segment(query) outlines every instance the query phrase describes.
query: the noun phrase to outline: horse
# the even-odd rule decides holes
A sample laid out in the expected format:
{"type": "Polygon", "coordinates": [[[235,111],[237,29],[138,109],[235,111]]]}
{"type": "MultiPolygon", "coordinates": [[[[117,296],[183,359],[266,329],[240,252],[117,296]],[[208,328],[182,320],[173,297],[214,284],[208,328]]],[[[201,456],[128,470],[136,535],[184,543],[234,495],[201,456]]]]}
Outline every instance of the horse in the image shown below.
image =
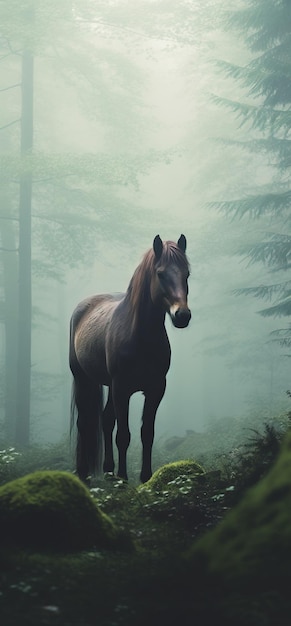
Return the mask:
{"type": "Polygon", "coordinates": [[[142,464],[140,478],[142,483],[147,482],[152,475],[151,460],[156,412],[165,392],[166,384],[166,375],[170,367],[171,349],[165,326],[165,317],[168,312],[174,326],[181,329],[188,326],[192,314],[187,304],[189,265],[186,255],[186,237],[182,234],[176,243],[172,241],[162,241],[159,235],[154,238],[152,247],[145,255],[131,278],[126,293],[94,295],[79,303],[72,314],[70,325],[70,367],[73,377],[71,416],[71,429],[74,425],[76,409],[77,420],[76,470],[80,479],[85,482],[89,480],[90,474],[100,473],[102,469],[103,443],[104,447],[103,473],[114,474],[115,469],[112,440],[114,427],[117,422],[116,443],[118,454],[118,469],[117,476],[128,481],[126,458],[131,436],[128,422],[129,400],[135,392],[142,391],[145,396],[142,417],[141,435],[142,447],[142,464]],[[108,386],[108,395],[105,409],[103,401],[103,388],[108,386]]]}

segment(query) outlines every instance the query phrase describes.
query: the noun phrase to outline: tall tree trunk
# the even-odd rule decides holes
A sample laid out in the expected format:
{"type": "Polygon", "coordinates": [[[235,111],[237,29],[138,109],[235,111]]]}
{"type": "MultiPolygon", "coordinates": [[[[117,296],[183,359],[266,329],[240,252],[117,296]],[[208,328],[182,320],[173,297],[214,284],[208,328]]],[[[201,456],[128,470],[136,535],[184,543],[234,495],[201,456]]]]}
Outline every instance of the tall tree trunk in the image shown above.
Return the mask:
{"type": "MultiPolygon", "coordinates": [[[[18,350],[17,393],[17,416],[15,440],[18,445],[22,446],[29,444],[30,430],[30,394],[31,372],[31,319],[32,315],[31,288],[31,211],[32,189],[32,177],[31,168],[29,167],[21,171],[20,180],[19,221],[19,327],[18,350]]],[[[21,155],[23,159],[22,165],[25,165],[25,160],[32,153],[33,139],[33,54],[29,51],[24,51],[22,58],[22,103],[21,126],[21,155]]]]}
{"type": "MultiPolygon", "coordinates": [[[[16,391],[16,381],[18,338],[18,305],[17,296],[18,262],[16,236],[13,221],[8,218],[1,220],[2,260],[5,304],[4,313],[5,337],[5,374],[4,378],[5,382],[4,391],[4,433],[6,442],[10,444],[14,444],[15,432],[15,424],[17,412],[16,391]]],[[[9,214],[8,198],[5,202],[7,217],[9,214]]]]}

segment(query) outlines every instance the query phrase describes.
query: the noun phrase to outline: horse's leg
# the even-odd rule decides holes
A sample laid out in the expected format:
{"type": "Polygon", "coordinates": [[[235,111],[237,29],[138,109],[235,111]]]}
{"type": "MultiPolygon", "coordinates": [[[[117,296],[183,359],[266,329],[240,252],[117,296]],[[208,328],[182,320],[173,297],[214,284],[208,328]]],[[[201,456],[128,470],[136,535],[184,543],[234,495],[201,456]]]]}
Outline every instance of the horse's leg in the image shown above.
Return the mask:
{"type": "Polygon", "coordinates": [[[103,467],[103,471],[106,472],[114,473],[114,461],[113,454],[112,435],[116,420],[115,417],[111,386],[109,390],[107,403],[103,413],[102,420],[104,439],[105,451],[103,467]]]}
{"type": "Polygon", "coordinates": [[[130,395],[128,391],[124,391],[124,386],[115,380],[113,380],[112,387],[113,402],[117,423],[116,443],[118,450],[118,455],[119,459],[118,466],[118,476],[128,481],[127,471],[126,456],[130,441],[130,434],[128,422],[129,403],[130,395]]]}
{"type": "Polygon", "coordinates": [[[146,483],[152,475],[151,459],[152,457],[152,448],[154,437],[154,428],[156,413],[159,405],[164,395],[166,386],[166,379],[162,379],[158,385],[156,381],[145,393],[145,398],[142,418],[141,437],[143,450],[142,457],[142,467],[140,476],[141,482],[146,483]]]}
{"type": "Polygon", "coordinates": [[[103,440],[101,420],[103,400],[103,390],[102,385],[93,383],[83,372],[79,371],[74,373],[74,400],[78,411],[77,426],[78,430],[77,447],[77,473],[81,480],[86,481],[89,474],[100,471],[102,462],[102,456],[103,440]]]}

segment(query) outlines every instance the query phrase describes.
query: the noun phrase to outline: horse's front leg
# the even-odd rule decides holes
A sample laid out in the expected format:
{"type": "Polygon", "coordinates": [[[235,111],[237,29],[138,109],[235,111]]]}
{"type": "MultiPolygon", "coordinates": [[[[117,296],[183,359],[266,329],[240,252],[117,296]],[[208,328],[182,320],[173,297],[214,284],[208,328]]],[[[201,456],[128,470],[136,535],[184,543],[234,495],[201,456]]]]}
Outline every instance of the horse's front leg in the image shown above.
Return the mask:
{"type": "Polygon", "coordinates": [[[154,437],[154,428],[156,413],[159,405],[164,395],[166,386],[166,379],[162,379],[159,383],[155,381],[149,389],[145,393],[145,398],[142,418],[141,437],[143,450],[142,457],[142,467],[140,476],[141,482],[146,483],[152,475],[152,468],[151,464],[152,456],[152,448],[154,437]]]}
{"type": "Polygon", "coordinates": [[[112,395],[115,414],[117,422],[116,445],[117,445],[119,461],[118,462],[118,476],[128,481],[126,457],[130,441],[130,434],[128,420],[129,404],[130,394],[119,381],[113,379],[112,388],[112,395]]]}
{"type": "Polygon", "coordinates": [[[102,423],[104,439],[104,458],[103,469],[104,473],[114,473],[114,459],[113,454],[112,435],[115,424],[115,415],[112,396],[112,392],[111,387],[109,388],[108,399],[102,417],[102,423]]]}

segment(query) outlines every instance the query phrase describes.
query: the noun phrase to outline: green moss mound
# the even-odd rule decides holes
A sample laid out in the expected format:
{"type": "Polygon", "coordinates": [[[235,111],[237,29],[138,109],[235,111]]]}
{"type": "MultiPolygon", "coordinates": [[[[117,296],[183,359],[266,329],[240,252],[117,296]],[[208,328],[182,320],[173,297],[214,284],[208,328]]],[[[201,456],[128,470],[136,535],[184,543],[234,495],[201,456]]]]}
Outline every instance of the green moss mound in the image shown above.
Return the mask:
{"type": "Polygon", "coordinates": [[[156,491],[160,491],[171,488],[171,483],[175,488],[175,481],[191,480],[200,475],[205,473],[204,469],[196,462],[192,460],[184,460],[167,464],[158,469],[147,482],[140,488],[156,491]]]}
{"type": "Polygon", "coordinates": [[[202,567],[205,573],[216,575],[220,579],[235,585],[245,585],[256,588],[261,584],[265,588],[284,586],[291,578],[291,524],[290,520],[291,502],[291,432],[287,438],[277,461],[265,478],[258,483],[248,491],[243,499],[225,518],[215,529],[204,536],[190,551],[190,558],[195,568],[202,567]]]}
{"type": "Polygon", "coordinates": [[[71,550],[95,547],[99,548],[116,546],[123,541],[110,518],[101,512],[91,496],[89,491],[78,478],[66,472],[60,471],[39,471],[7,483],[0,488],[0,543],[12,543],[27,547],[42,549],[71,550]]]}

